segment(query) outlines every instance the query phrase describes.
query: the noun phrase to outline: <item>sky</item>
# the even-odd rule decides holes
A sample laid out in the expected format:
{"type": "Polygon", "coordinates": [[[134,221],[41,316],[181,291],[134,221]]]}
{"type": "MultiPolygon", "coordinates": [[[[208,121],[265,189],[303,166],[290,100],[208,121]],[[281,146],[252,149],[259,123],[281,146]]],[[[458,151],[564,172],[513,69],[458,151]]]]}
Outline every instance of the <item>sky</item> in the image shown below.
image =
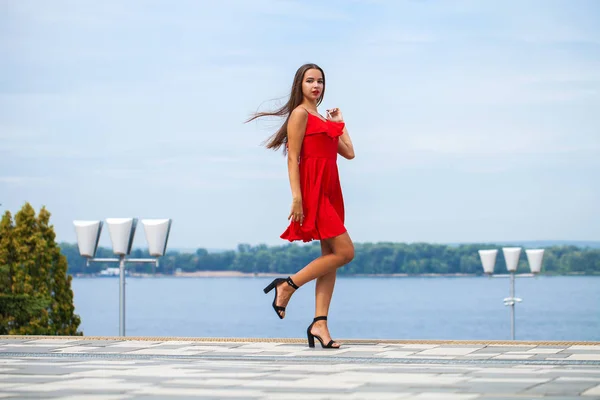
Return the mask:
{"type": "MultiPolygon", "coordinates": [[[[17,212],[25,202],[50,210],[58,241],[76,242],[73,220],[101,220],[124,217],[173,219],[169,248],[234,249],[239,243],[281,245],[292,198],[284,155],[260,146],[283,122],[273,118],[244,124],[252,112],[276,108],[289,94],[295,69],[309,61],[324,68],[327,86],[320,112],[332,107],[340,107],[355,147],[356,159],[338,161],[346,207],[346,226],[354,242],[419,242],[448,243],[541,240],[600,240],[600,2],[593,0],[410,0],[361,0],[300,1],[284,0],[158,1],[0,0],[0,211],[17,212]]],[[[141,228],[133,246],[146,246],[141,228]]],[[[110,246],[108,231],[104,232],[100,244],[110,246]]]]}

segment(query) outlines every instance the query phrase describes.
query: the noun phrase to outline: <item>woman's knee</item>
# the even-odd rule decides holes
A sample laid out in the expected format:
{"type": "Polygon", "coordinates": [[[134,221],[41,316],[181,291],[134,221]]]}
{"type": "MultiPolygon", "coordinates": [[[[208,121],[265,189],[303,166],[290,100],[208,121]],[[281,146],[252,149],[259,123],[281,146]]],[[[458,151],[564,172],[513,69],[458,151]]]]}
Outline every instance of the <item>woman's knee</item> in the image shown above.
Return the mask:
{"type": "Polygon", "coordinates": [[[338,251],[337,254],[341,259],[342,263],[342,265],[345,265],[352,261],[354,257],[354,246],[352,245],[348,245],[350,246],[345,246],[338,251]]]}
{"type": "Polygon", "coordinates": [[[328,244],[332,252],[339,258],[340,262],[340,266],[346,265],[353,260],[354,256],[354,246],[352,241],[346,232],[344,234],[337,237],[328,242],[328,244]]]}

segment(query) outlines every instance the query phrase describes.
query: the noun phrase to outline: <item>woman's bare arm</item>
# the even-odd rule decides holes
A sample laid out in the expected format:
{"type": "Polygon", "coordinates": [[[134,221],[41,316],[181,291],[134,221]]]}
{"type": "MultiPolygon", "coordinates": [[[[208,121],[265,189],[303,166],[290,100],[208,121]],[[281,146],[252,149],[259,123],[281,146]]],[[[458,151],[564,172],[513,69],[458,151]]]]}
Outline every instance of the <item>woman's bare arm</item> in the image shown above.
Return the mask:
{"type": "Polygon", "coordinates": [[[338,153],[343,157],[350,160],[354,158],[355,156],[353,145],[351,139],[349,135],[346,127],[343,128],[343,134],[339,137],[338,146],[338,153]]]}
{"type": "Polygon", "coordinates": [[[292,196],[292,209],[288,218],[293,218],[294,221],[302,222],[303,218],[297,217],[298,209],[302,215],[302,196],[300,184],[299,159],[306,127],[308,116],[308,112],[302,107],[297,107],[290,115],[287,128],[288,140],[288,152],[287,156],[288,166],[288,172],[292,196]]]}

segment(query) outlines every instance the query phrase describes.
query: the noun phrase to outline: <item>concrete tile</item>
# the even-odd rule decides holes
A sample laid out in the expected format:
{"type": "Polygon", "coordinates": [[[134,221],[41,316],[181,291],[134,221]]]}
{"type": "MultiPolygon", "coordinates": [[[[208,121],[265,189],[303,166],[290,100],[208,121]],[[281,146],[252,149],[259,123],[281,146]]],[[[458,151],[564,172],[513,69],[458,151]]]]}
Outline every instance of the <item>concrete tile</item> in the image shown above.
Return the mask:
{"type": "Polygon", "coordinates": [[[83,345],[96,346],[94,347],[112,345],[119,343],[123,343],[125,341],[119,340],[79,340],[75,342],[73,342],[73,344],[80,345],[85,346],[83,345]]]}
{"type": "Polygon", "coordinates": [[[115,391],[132,390],[153,386],[147,383],[131,382],[119,379],[99,378],[82,378],[80,379],[64,380],[38,385],[27,385],[26,387],[14,388],[12,390],[31,392],[50,392],[60,390],[79,390],[83,389],[86,391],[106,391],[107,389],[115,391]]]}
{"type": "Polygon", "coordinates": [[[471,353],[473,354],[468,354],[464,356],[465,358],[474,359],[487,359],[499,356],[502,353],[471,353]]]}
{"type": "Polygon", "coordinates": [[[551,348],[537,347],[526,351],[526,353],[543,354],[554,354],[558,353],[563,350],[565,349],[563,348],[551,348]]]}
{"type": "Polygon", "coordinates": [[[396,392],[389,393],[377,392],[371,392],[363,391],[359,393],[345,394],[341,394],[341,400],[349,399],[354,400],[384,400],[409,399],[414,393],[396,392]]]}
{"type": "Polygon", "coordinates": [[[513,377],[503,378],[481,377],[474,378],[468,379],[468,383],[513,383],[534,384],[538,384],[548,382],[552,380],[551,378],[523,378],[513,377]]]}
{"type": "Polygon", "coordinates": [[[475,399],[479,397],[479,395],[475,394],[450,393],[424,392],[411,397],[411,399],[420,400],[468,400],[475,399]]]}
{"type": "Polygon", "coordinates": [[[403,358],[410,359],[414,359],[433,360],[448,360],[455,359],[458,357],[450,356],[425,356],[418,354],[414,354],[416,355],[411,355],[403,357],[403,358]]]}
{"type": "MultiPolygon", "coordinates": [[[[82,360],[65,367],[78,367],[82,366],[89,367],[100,367],[104,368],[109,367],[126,367],[150,365],[154,365],[157,361],[149,360],[129,360],[107,359],[95,359],[91,360],[82,360]]],[[[169,363],[169,366],[174,366],[174,363],[169,363]]]]}
{"type": "Polygon", "coordinates": [[[194,396],[196,399],[203,396],[215,399],[230,398],[240,398],[244,397],[251,398],[259,398],[263,396],[263,393],[257,390],[243,389],[217,389],[195,388],[174,388],[159,387],[157,388],[146,388],[134,391],[130,393],[136,396],[141,395],[149,395],[158,396],[158,398],[163,398],[177,396],[194,396]]]}
{"type": "Polygon", "coordinates": [[[181,356],[188,355],[196,355],[200,354],[207,353],[206,351],[195,351],[175,349],[163,348],[153,347],[153,348],[133,350],[126,353],[128,354],[139,355],[177,355],[181,356]]]}
{"type": "Polygon", "coordinates": [[[204,387],[208,386],[216,388],[224,388],[239,387],[248,382],[255,382],[251,379],[227,378],[220,377],[212,378],[207,378],[203,376],[192,379],[177,379],[161,380],[160,383],[162,387],[172,386],[177,387],[185,386],[186,387],[190,386],[193,387],[204,387]]]}
{"type": "Polygon", "coordinates": [[[57,365],[51,366],[37,366],[33,365],[31,366],[27,366],[15,369],[8,369],[4,372],[10,371],[10,374],[21,375],[67,375],[70,371],[66,370],[63,368],[57,368],[57,365]]]}
{"type": "Polygon", "coordinates": [[[121,354],[128,353],[128,352],[140,350],[140,348],[136,347],[127,348],[125,347],[121,347],[117,348],[109,346],[105,346],[107,347],[99,347],[92,349],[88,350],[89,353],[104,353],[121,354]]]}
{"type": "Polygon", "coordinates": [[[259,349],[268,350],[276,348],[282,346],[278,343],[272,342],[257,342],[255,343],[248,343],[237,346],[237,348],[242,349],[259,349]]]}
{"type": "Polygon", "coordinates": [[[66,347],[55,349],[52,350],[53,353],[85,353],[92,350],[99,349],[99,347],[83,346],[69,346],[71,347],[66,347]]]}
{"type": "Polygon", "coordinates": [[[26,352],[31,352],[35,349],[49,349],[47,350],[58,348],[64,348],[69,346],[62,344],[41,344],[35,345],[24,343],[16,343],[14,344],[8,344],[1,346],[5,349],[11,349],[8,351],[17,352],[15,351],[25,352],[23,349],[31,349],[32,351],[27,350],[26,352]]]}
{"type": "Polygon", "coordinates": [[[482,397],[477,398],[477,400],[530,400],[537,399],[560,400],[582,400],[582,398],[578,396],[554,396],[550,397],[529,395],[526,396],[522,395],[485,395],[482,397]]]}
{"type": "Polygon", "coordinates": [[[434,356],[457,356],[469,354],[481,349],[481,347],[437,347],[439,348],[430,349],[422,351],[415,355],[434,356]]]}
{"type": "Polygon", "coordinates": [[[502,354],[497,356],[493,357],[493,359],[505,359],[509,360],[528,359],[533,357],[533,355],[531,354],[502,354]]]}
{"type": "Polygon", "coordinates": [[[315,349],[305,350],[293,353],[288,353],[285,357],[291,358],[302,357],[335,357],[340,356],[350,350],[334,349],[325,349],[317,348],[315,349]]]}
{"type": "Polygon", "coordinates": [[[568,350],[585,350],[600,351],[600,345],[575,345],[567,347],[568,350]]]}
{"type": "Polygon", "coordinates": [[[21,383],[6,383],[0,382],[0,391],[5,390],[13,390],[22,388],[27,386],[27,384],[21,383]]]}
{"type": "Polygon", "coordinates": [[[600,377],[594,377],[580,376],[564,377],[562,376],[555,379],[558,382],[563,382],[561,381],[568,382],[572,382],[576,381],[585,382],[595,382],[599,384],[600,384],[600,377]]]}
{"type": "Polygon", "coordinates": [[[582,393],[582,396],[600,396],[600,383],[599,385],[591,387],[586,390],[582,393]]]}
{"type": "Polygon", "coordinates": [[[143,341],[129,340],[125,340],[127,341],[118,342],[110,345],[110,347],[113,347],[117,348],[122,347],[130,348],[134,347],[141,348],[153,347],[154,346],[159,345],[163,342],[153,341],[143,341]]]}
{"type": "Polygon", "coordinates": [[[360,365],[342,364],[297,364],[293,365],[284,366],[280,367],[280,371],[283,371],[291,373],[312,372],[315,373],[332,373],[353,370],[361,366],[360,365]]]}
{"type": "Polygon", "coordinates": [[[181,348],[181,350],[188,351],[200,351],[213,352],[217,352],[226,351],[230,349],[231,348],[223,346],[219,346],[213,345],[215,346],[198,345],[195,345],[191,346],[185,346],[181,348]]]}
{"type": "Polygon", "coordinates": [[[300,396],[298,392],[287,393],[277,392],[265,392],[263,397],[260,399],[277,400],[339,400],[350,399],[349,395],[334,395],[327,393],[303,393],[300,396]]]}
{"type": "Polygon", "coordinates": [[[512,374],[524,375],[527,374],[539,374],[538,370],[534,367],[529,366],[528,368],[518,368],[504,367],[506,368],[498,367],[490,367],[482,368],[472,374],[497,374],[503,376],[503,375],[512,374]]]}
{"type": "Polygon", "coordinates": [[[374,373],[351,372],[346,372],[340,373],[330,379],[338,381],[357,382],[363,382],[373,384],[399,384],[422,385],[451,385],[467,381],[468,378],[461,376],[451,376],[421,373],[422,374],[398,373],[386,373],[382,372],[374,373]]]}
{"type": "Polygon", "coordinates": [[[387,351],[383,352],[374,354],[375,357],[390,358],[404,358],[404,357],[416,354],[414,351],[387,351]]]}
{"type": "Polygon", "coordinates": [[[198,342],[190,341],[175,340],[171,341],[166,341],[158,343],[157,346],[162,347],[181,346],[191,346],[197,343],[198,342]]]}
{"type": "Polygon", "coordinates": [[[77,394],[72,396],[66,396],[53,398],[53,400],[119,400],[132,399],[133,397],[132,395],[120,394],[109,395],[105,394],[97,395],[87,395],[77,394]]]}
{"type": "Polygon", "coordinates": [[[556,396],[557,395],[566,395],[573,396],[586,391],[596,386],[594,382],[549,382],[530,388],[522,393],[527,395],[534,394],[540,394],[556,396]]]}
{"type": "Polygon", "coordinates": [[[47,344],[56,345],[58,346],[77,342],[80,340],[74,339],[37,339],[33,340],[30,340],[25,342],[25,343],[33,345],[42,345],[47,344]]]}
{"type": "Polygon", "coordinates": [[[70,377],[85,378],[121,378],[125,379],[129,377],[156,377],[157,379],[180,378],[201,378],[203,373],[190,370],[164,368],[153,366],[154,367],[138,368],[125,370],[105,369],[95,369],[86,371],[74,372],[69,375],[70,377]]]}
{"type": "Polygon", "coordinates": [[[332,378],[328,376],[325,376],[326,379],[320,378],[307,378],[295,381],[267,380],[258,380],[256,381],[243,383],[241,386],[251,388],[276,388],[280,387],[284,388],[297,389],[303,391],[309,389],[314,390],[318,389],[319,390],[325,389],[330,390],[350,390],[362,385],[362,383],[343,381],[332,378]]]}
{"type": "MultiPolygon", "coordinates": [[[[236,379],[240,380],[257,379],[261,379],[270,375],[271,374],[265,373],[255,373],[249,372],[243,373],[211,372],[204,373],[197,375],[202,379],[236,379]]],[[[176,378],[178,379],[171,379],[170,382],[179,384],[183,384],[188,385],[194,382],[197,379],[176,378]]],[[[301,376],[305,378],[305,375],[301,376]]]]}
{"type": "Polygon", "coordinates": [[[588,353],[586,354],[573,354],[566,358],[568,360],[577,360],[596,361],[600,361],[600,353],[594,354],[588,353]]]}
{"type": "Polygon", "coordinates": [[[400,345],[390,345],[389,347],[397,346],[402,348],[409,349],[432,349],[440,347],[439,345],[427,344],[404,344],[400,345]]]}
{"type": "Polygon", "coordinates": [[[564,359],[570,356],[570,354],[564,353],[559,353],[555,354],[533,354],[533,357],[530,358],[533,360],[546,360],[550,358],[552,358],[556,360],[559,359],[564,359]]]}
{"type": "Polygon", "coordinates": [[[23,384],[34,384],[50,382],[54,382],[58,380],[64,379],[68,379],[68,375],[27,375],[5,374],[0,374],[0,383],[23,384]]]}

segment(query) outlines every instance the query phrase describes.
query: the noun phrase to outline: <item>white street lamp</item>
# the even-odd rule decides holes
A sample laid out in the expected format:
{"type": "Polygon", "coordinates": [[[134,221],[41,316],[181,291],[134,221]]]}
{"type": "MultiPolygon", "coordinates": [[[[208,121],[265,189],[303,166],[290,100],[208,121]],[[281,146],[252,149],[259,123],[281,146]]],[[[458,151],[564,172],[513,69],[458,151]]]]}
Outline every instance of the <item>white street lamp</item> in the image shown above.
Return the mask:
{"type": "Polygon", "coordinates": [[[96,252],[103,224],[101,221],[74,221],[80,255],[87,258],[94,258],[96,252]]]}
{"type": "Polygon", "coordinates": [[[167,243],[172,221],[169,219],[147,219],[141,221],[144,227],[147,243],[148,241],[150,256],[159,257],[164,255],[166,251],[166,245],[167,243]]]}
{"type": "Polygon", "coordinates": [[[116,255],[123,256],[130,254],[137,224],[137,218],[108,218],[106,221],[108,227],[113,249],[113,253],[116,255]]]}
{"type": "Polygon", "coordinates": [[[504,247],[502,249],[506,264],[507,270],[511,273],[515,273],[517,270],[521,249],[520,247],[504,247]]]}
{"type": "Polygon", "coordinates": [[[542,262],[544,251],[543,249],[526,249],[526,253],[532,274],[538,274],[541,270],[542,262]]]}
{"type": "Polygon", "coordinates": [[[153,263],[158,267],[158,257],[165,255],[171,223],[171,219],[155,220],[146,220],[142,221],[145,227],[149,247],[150,255],[157,258],[145,259],[126,258],[131,252],[134,237],[137,224],[137,218],[107,218],[107,223],[114,254],[120,258],[95,258],[97,248],[101,232],[102,221],[74,221],[80,255],[87,258],[86,265],[90,262],[119,262],[119,336],[125,336],[125,262],[142,263],[153,263]]]}
{"type": "Polygon", "coordinates": [[[490,250],[478,250],[480,257],[483,266],[484,272],[489,275],[493,274],[495,264],[498,250],[496,249],[490,250]]]}
{"type": "Polygon", "coordinates": [[[531,273],[516,274],[518,267],[519,259],[521,251],[521,247],[504,247],[502,248],[507,270],[509,274],[501,274],[495,275],[493,274],[497,253],[497,249],[487,250],[478,250],[484,271],[488,276],[501,278],[510,277],[510,297],[504,298],[504,304],[511,307],[511,339],[515,341],[515,304],[522,301],[522,299],[515,297],[515,279],[518,277],[532,277],[539,273],[541,269],[543,253],[544,249],[526,250],[528,260],[531,273]]]}

